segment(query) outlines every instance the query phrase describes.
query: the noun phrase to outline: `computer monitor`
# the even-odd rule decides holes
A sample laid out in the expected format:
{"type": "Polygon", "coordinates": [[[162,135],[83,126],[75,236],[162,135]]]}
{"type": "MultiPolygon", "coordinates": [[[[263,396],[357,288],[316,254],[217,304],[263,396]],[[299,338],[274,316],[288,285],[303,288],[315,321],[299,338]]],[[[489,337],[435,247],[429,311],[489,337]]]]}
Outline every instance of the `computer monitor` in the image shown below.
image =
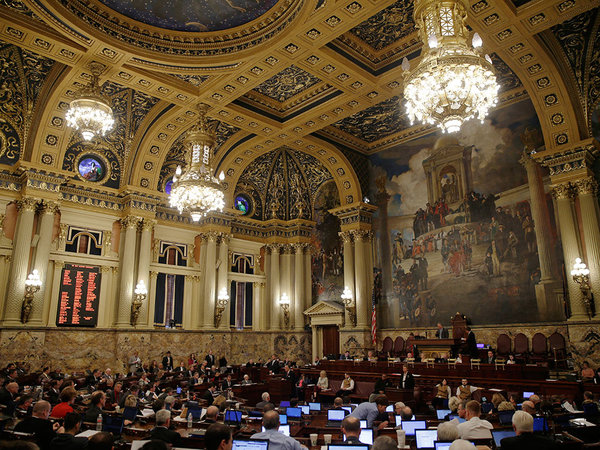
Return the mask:
{"type": "Polygon", "coordinates": [[[269,442],[268,440],[250,439],[233,439],[232,450],[268,450],[268,446],[269,442]]]}
{"type": "Polygon", "coordinates": [[[368,428],[367,420],[360,420],[360,427],[361,429],[366,428],[368,428]]]}
{"type": "Polygon", "coordinates": [[[290,406],[290,401],[281,401],[279,406],[282,408],[286,407],[286,408],[290,406]]]}
{"type": "Polygon", "coordinates": [[[538,432],[547,431],[548,429],[546,418],[542,417],[534,417],[533,430],[534,432],[538,432]]]}
{"type": "Polygon", "coordinates": [[[342,406],[342,409],[346,411],[350,414],[351,412],[352,414],[352,407],[350,406],[342,406]]]}
{"type": "Polygon", "coordinates": [[[224,420],[225,424],[232,425],[239,425],[241,424],[242,416],[242,411],[232,410],[226,410],[225,413],[224,420]]]}
{"type": "Polygon", "coordinates": [[[177,394],[181,394],[182,393],[182,389],[180,386],[176,388],[176,392],[177,394]]]}
{"type": "Polygon", "coordinates": [[[478,343],[476,344],[478,349],[483,349],[485,348],[485,344],[481,343],[478,343]]]}
{"type": "Polygon", "coordinates": [[[327,446],[329,450],[369,450],[369,446],[367,445],[355,445],[335,444],[331,444],[327,446]]]}
{"type": "Polygon", "coordinates": [[[394,411],[394,406],[393,404],[386,406],[386,412],[391,413],[395,412],[394,411]]]}
{"type": "Polygon", "coordinates": [[[102,431],[110,432],[114,434],[121,434],[123,429],[124,424],[124,420],[122,416],[114,416],[106,415],[103,419],[103,424],[102,431]]]}
{"type": "Polygon", "coordinates": [[[418,429],[415,431],[416,441],[416,445],[417,449],[431,449],[435,447],[435,442],[437,439],[437,429],[418,429]]]}
{"type": "Polygon", "coordinates": [[[399,426],[402,422],[402,416],[400,415],[395,415],[395,420],[396,426],[399,426]]]}
{"type": "Polygon", "coordinates": [[[310,411],[320,411],[321,409],[321,404],[317,402],[309,402],[308,406],[310,411]]]}
{"type": "Polygon", "coordinates": [[[492,430],[492,436],[494,440],[497,449],[501,449],[501,440],[507,437],[512,437],[516,436],[516,435],[515,431],[511,430],[492,430]]]}
{"type": "Polygon", "coordinates": [[[125,407],[122,414],[123,415],[123,419],[131,421],[135,421],[138,411],[138,409],[134,407],[125,407]]]}
{"type": "Polygon", "coordinates": [[[506,411],[499,411],[498,414],[500,424],[505,425],[511,425],[512,423],[512,418],[515,412],[514,410],[510,410],[506,411]]]}
{"type": "Polygon", "coordinates": [[[300,406],[302,413],[302,414],[306,415],[310,414],[310,407],[307,405],[302,405],[300,406]]]}
{"type": "Polygon", "coordinates": [[[405,430],[407,436],[414,436],[417,429],[426,429],[426,423],[423,419],[423,421],[419,421],[415,420],[416,421],[403,421],[401,425],[403,430],[405,430]]]}
{"type": "Polygon", "coordinates": [[[373,445],[373,429],[369,428],[364,428],[366,429],[361,429],[360,436],[359,434],[359,439],[361,443],[369,445],[373,445]]]}
{"type": "Polygon", "coordinates": [[[201,420],[204,415],[206,410],[203,408],[197,407],[199,408],[188,408],[188,414],[191,414],[193,420],[201,420]]]}
{"type": "Polygon", "coordinates": [[[281,426],[282,425],[287,425],[288,421],[288,418],[286,414],[280,414],[279,417],[281,426]]]}
{"type": "Polygon", "coordinates": [[[532,396],[536,394],[534,392],[524,391],[523,393],[523,397],[524,399],[528,399],[532,396]]]}
{"type": "MultiPolygon", "coordinates": [[[[290,425],[280,425],[278,429],[279,432],[289,437],[290,435],[290,425]]],[[[262,428],[262,432],[265,432],[266,430],[264,426],[262,428]]]]}
{"type": "Polygon", "coordinates": [[[327,412],[328,421],[339,421],[341,422],[345,417],[345,411],[343,410],[329,409],[327,412]]]}
{"type": "Polygon", "coordinates": [[[436,411],[438,420],[444,420],[447,415],[451,414],[451,410],[447,409],[441,409],[436,411]]]}
{"type": "Polygon", "coordinates": [[[286,407],[286,412],[287,418],[292,419],[299,419],[301,418],[302,410],[300,407],[288,407],[287,409],[286,407]]]}
{"type": "Polygon", "coordinates": [[[458,415],[454,414],[449,416],[449,420],[457,419],[459,423],[462,423],[466,421],[466,419],[464,418],[462,418],[458,415]]]}
{"type": "Polygon", "coordinates": [[[437,450],[449,450],[449,449],[452,444],[452,442],[447,442],[435,441],[434,445],[435,445],[434,449],[437,450]]]}

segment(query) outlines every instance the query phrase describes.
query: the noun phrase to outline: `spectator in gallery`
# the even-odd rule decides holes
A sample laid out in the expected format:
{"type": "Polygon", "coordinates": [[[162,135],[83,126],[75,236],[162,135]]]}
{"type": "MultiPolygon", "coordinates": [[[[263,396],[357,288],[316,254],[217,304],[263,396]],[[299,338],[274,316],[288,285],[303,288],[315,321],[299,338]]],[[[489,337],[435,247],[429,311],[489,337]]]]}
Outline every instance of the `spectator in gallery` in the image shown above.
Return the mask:
{"type": "Polygon", "coordinates": [[[594,376],[595,376],[594,371],[590,366],[589,362],[584,360],[583,365],[583,366],[581,370],[581,377],[582,381],[589,381],[593,380],[594,376]]]}

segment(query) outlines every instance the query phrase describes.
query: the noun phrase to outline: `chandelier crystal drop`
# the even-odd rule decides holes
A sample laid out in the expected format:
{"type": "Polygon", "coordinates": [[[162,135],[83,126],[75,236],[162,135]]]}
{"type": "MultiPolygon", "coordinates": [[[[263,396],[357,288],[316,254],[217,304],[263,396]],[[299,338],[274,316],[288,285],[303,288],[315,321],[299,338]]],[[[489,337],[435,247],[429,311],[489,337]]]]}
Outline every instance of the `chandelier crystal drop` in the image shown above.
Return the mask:
{"type": "Polygon", "coordinates": [[[187,133],[183,142],[186,155],[186,165],[184,170],[179,165],[173,178],[170,196],[170,206],[178,209],[179,213],[188,212],[192,219],[195,223],[212,211],[222,211],[225,205],[224,194],[220,181],[224,181],[224,172],[220,174],[219,179],[213,175],[212,161],[215,138],[209,128],[206,116],[208,106],[201,103],[198,107],[199,117],[198,122],[187,133]]]}
{"type": "Polygon", "coordinates": [[[466,0],[416,0],[414,14],[420,37],[425,44],[422,51],[422,57],[417,67],[411,70],[408,60],[404,58],[402,65],[405,77],[404,97],[406,101],[406,108],[411,124],[415,121],[437,125],[445,132],[458,132],[464,122],[472,118],[483,120],[497,101],[498,86],[490,56],[481,53],[482,39],[476,32],[469,45],[467,37],[469,33],[464,23],[467,4],[466,0]]]}
{"type": "Polygon", "coordinates": [[[70,104],[65,117],[68,125],[81,133],[82,137],[87,141],[91,140],[95,136],[102,136],[112,129],[114,123],[113,112],[108,99],[101,93],[98,80],[103,67],[100,63],[91,63],[90,68],[92,73],[92,77],[89,85],[83,88],[76,94],[76,98],[70,104]]]}

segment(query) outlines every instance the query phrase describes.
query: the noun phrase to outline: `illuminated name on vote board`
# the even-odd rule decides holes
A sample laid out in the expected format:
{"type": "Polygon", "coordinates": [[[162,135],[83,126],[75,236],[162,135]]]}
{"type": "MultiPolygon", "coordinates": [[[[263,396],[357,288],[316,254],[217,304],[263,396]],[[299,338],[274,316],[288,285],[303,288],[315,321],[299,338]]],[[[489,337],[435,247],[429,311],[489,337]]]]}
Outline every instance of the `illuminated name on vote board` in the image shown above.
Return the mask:
{"type": "Polygon", "coordinates": [[[100,285],[101,275],[99,272],[99,267],[70,264],[66,264],[62,271],[60,284],[59,301],[56,324],[58,326],[74,326],[91,327],[96,326],[98,314],[98,303],[100,291],[100,285]]]}

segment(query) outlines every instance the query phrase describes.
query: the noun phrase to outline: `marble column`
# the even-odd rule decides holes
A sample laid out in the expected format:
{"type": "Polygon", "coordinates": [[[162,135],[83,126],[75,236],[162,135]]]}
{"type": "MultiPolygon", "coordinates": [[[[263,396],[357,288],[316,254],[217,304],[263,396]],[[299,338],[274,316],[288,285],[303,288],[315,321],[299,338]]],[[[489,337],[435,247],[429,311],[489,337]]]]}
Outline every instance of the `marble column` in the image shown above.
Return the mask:
{"type": "Polygon", "coordinates": [[[280,257],[280,244],[270,244],[271,255],[270,292],[270,298],[268,303],[268,307],[270,311],[270,329],[275,330],[280,328],[280,313],[279,298],[281,294],[280,279],[280,266],[281,262],[280,257]]]}
{"type": "Polygon", "coordinates": [[[379,208],[379,229],[381,244],[381,264],[383,287],[382,285],[383,295],[385,298],[392,290],[392,260],[391,251],[392,247],[388,222],[388,204],[391,197],[390,196],[385,189],[385,176],[384,178],[384,184],[378,191],[376,195],[377,204],[379,208]]]}
{"type": "Polygon", "coordinates": [[[152,328],[155,322],[154,320],[155,310],[156,292],[157,278],[158,272],[153,270],[149,272],[149,284],[148,291],[149,289],[148,298],[148,315],[149,327],[152,328]]]}
{"type": "Polygon", "coordinates": [[[312,246],[309,244],[307,244],[304,254],[303,261],[304,259],[304,279],[303,279],[305,296],[304,311],[312,306],[312,268],[311,264],[312,254],[312,246]]]}
{"type": "Polygon", "coordinates": [[[264,253],[265,257],[264,271],[265,279],[263,294],[260,301],[260,316],[261,320],[260,324],[261,330],[266,330],[270,329],[270,307],[272,287],[271,286],[271,250],[269,245],[266,245],[264,253]]]}
{"type": "Polygon", "coordinates": [[[554,185],[552,193],[556,200],[556,206],[562,244],[571,313],[570,320],[574,321],[581,320],[587,320],[588,317],[582,293],[579,286],[570,275],[570,271],[576,258],[581,256],[579,243],[577,226],[574,213],[572,201],[573,193],[572,186],[568,183],[554,185]]]}
{"type": "Polygon", "coordinates": [[[116,327],[130,327],[131,307],[135,285],[135,254],[137,235],[137,229],[140,218],[133,216],[127,216],[121,220],[121,238],[123,241],[121,248],[120,260],[121,259],[118,309],[116,327]]]}
{"type": "Polygon", "coordinates": [[[25,281],[28,275],[29,261],[33,228],[35,212],[38,200],[27,197],[17,202],[18,215],[13,242],[13,248],[11,265],[4,310],[4,325],[20,325],[22,305],[25,291],[25,281]]]}
{"type": "Polygon", "coordinates": [[[357,327],[361,329],[369,328],[370,324],[369,309],[368,283],[369,277],[368,272],[366,246],[369,232],[361,230],[353,231],[354,236],[355,258],[355,292],[354,296],[356,305],[357,327]]]}
{"type": "MultiPolygon", "coordinates": [[[[289,304],[288,317],[289,323],[286,325],[284,321],[283,312],[281,310],[281,321],[280,326],[283,328],[294,327],[294,294],[292,286],[292,273],[291,266],[292,258],[291,254],[292,248],[289,244],[282,245],[282,251],[280,257],[281,266],[280,275],[280,297],[285,293],[289,299],[289,304]]],[[[279,303],[277,303],[277,308],[281,309],[279,303]]]]}
{"type": "Polygon", "coordinates": [[[600,225],[598,215],[598,199],[597,201],[598,183],[592,176],[579,180],[575,184],[579,196],[582,224],[586,254],[586,263],[590,272],[590,284],[594,299],[595,305],[595,319],[600,319],[600,225]]]}
{"type": "Polygon", "coordinates": [[[193,313],[195,318],[193,321],[193,325],[194,329],[201,329],[204,325],[204,291],[206,283],[206,264],[207,240],[205,235],[200,235],[200,249],[198,263],[200,270],[199,278],[196,283],[196,294],[194,295],[192,300],[193,304],[193,313]]]}
{"type": "MultiPolygon", "coordinates": [[[[217,292],[217,297],[223,291],[229,295],[228,274],[230,266],[229,259],[229,236],[225,235],[222,235],[220,240],[219,251],[219,260],[217,292]]],[[[231,298],[223,312],[219,328],[224,329],[229,329],[230,325],[230,318],[231,298]]]]}
{"type": "Polygon", "coordinates": [[[304,327],[304,315],[303,315],[305,300],[304,295],[305,297],[304,289],[305,285],[304,280],[304,249],[306,244],[297,243],[293,245],[294,249],[294,268],[295,272],[294,283],[294,328],[301,331],[304,327]]]}
{"type": "Polygon", "coordinates": [[[219,235],[217,232],[210,232],[206,234],[207,243],[206,250],[205,277],[204,296],[203,300],[204,308],[204,312],[203,329],[211,329],[215,327],[215,310],[216,288],[216,259],[217,255],[216,250],[216,246],[219,235]]]}
{"type": "Polygon", "coordinates": [[[42,321],[44,306],[44,300],[46,296],[46,288],[48,287],[47,278],[50,250],[52,242],[52,235],[54,224],[54,216],[58,209],[58,205],[53,202],[44,202],[40,209],[38,232],[38,237],[33,268],[37,270],[42,284],[39,292],[35,294],[30,320],[30,325],[42,325],[42,321]]]}
{"type": "MultiPolygon", "coordinates": [[[[150,278],[150,266],[152,254],[152,232],[155,225],[156,221],[152,219],[144,219],[140,224],[141,232],[137,277],[137,282],[143,281],[148,291],[150,290],[149,282],[150,278]]],[[[149,293],[141,306],[137,324],[139,326],[148,326],[153,319],[149,317],[148,313],[149,309],[148,307],[150,296],[149,293]]]]}
{"type": "MultiPolygon", "coordinates": [[[[341,232],[340,236],[343,242],[343,253],[344,287],[347,287],[351,292],[354,299],[356,299],[355,283],[354,256],[354,252],[352,236],[352,232],[341,232]]],[[[353,326],[347,309],[345,312],[345,326],[353,326]]]]}

